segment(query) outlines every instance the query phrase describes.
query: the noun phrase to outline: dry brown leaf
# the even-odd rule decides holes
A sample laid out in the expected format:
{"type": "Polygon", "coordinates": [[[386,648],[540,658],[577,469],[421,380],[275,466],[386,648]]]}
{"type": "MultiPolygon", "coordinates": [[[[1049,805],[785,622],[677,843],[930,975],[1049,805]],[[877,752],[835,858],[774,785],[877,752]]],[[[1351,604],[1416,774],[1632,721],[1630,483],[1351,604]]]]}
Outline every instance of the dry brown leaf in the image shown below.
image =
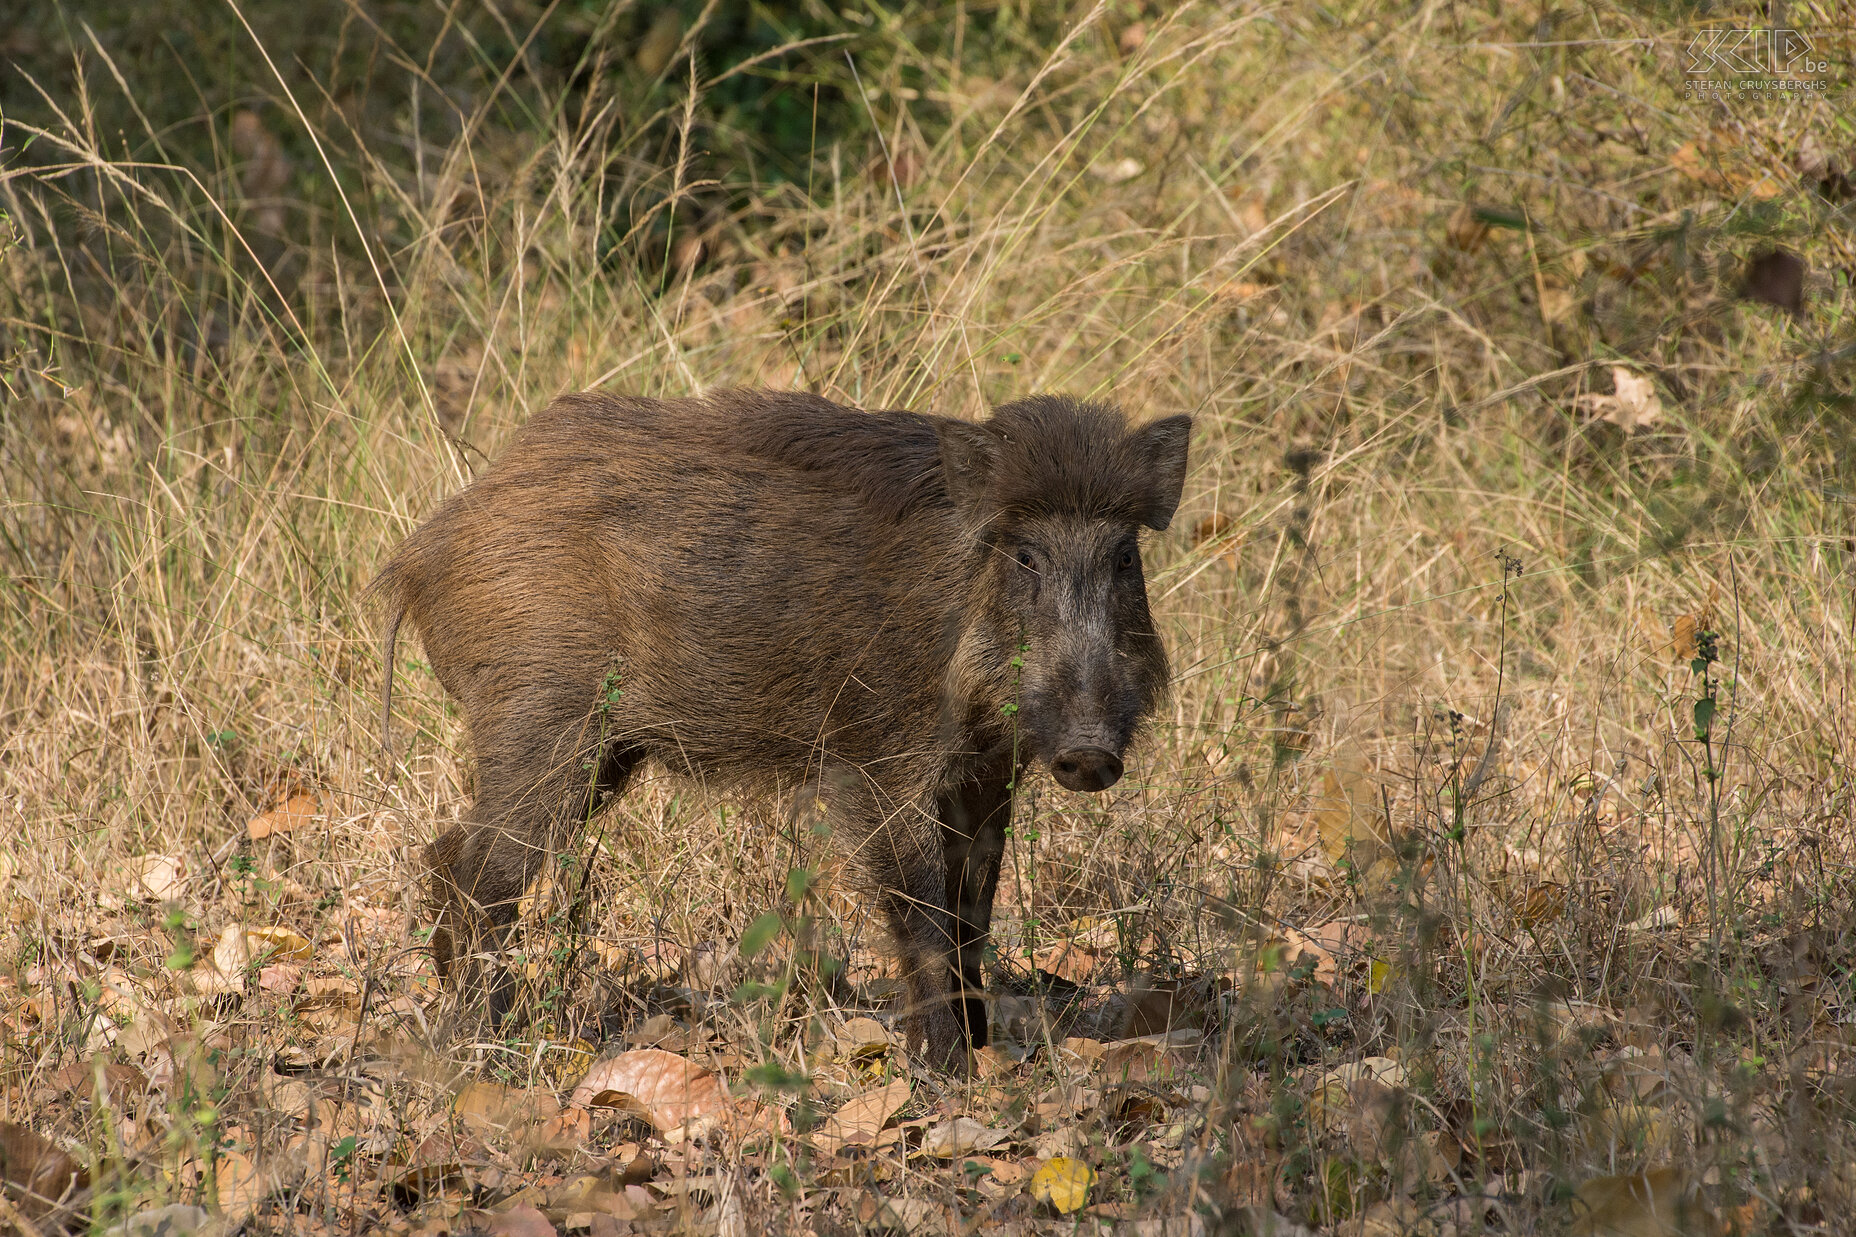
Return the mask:
{"type": "Polygon", "coordinates": [[[1033,965],[1041,972],[1080,986],[1090,984],[1102,960],[1097,955],[1081,946],[1070,942],[1059,942],[1039,948],[1033,956],[1033,965]]]}
{"type": "Polygon", "coordinates": [[[304,984],[307,996],[318,1000],[340,1002],[349,1001],[358,1002],[361,995],[361,987],[358,981],[345,975],[311,977],[304,984]]]}
{"type": "Polygon", "coordinates": [[[989,1128],[980,1122],[969,1117],[959,1116],[932,1126],[925,1133],[918,1153],[940,1158],[949,1159],[974,1152],[991,1150],[1008,1141],[1010,1136],[1008,1131],[989,1128]]]}
{"type": "Polygon", "coordinates": [[[178,897],[184,884],[184,864],[180,856],[164,854],[141,855],[130,861],[128,869],[143,896],[159,901],[167,901],[178,897]]]}
{"type": "Polygon", "coordinates": [[[1480,217],[1475,207],[1468,203],[1462,203],[1453,213],[1446,226],[1446,238],[1451,246],[1462,252],[1473,254],[1481,248],[1490,233],[1490,224],[1480,217]]]}
{"type": "Polygon", "coordinates": [[[1111,1083],[1170,1081],[1179,1077],[1187,1070],[1202,1040],[1202,1033],[1195,1029],[1183,1028],[1163,1034],[1144,1036],[1115,1041],[1105,1046],[1099,1066],[1103,1081],[1111,1083]]]}
{"type": "Polygon", "coordinates": [[[854,1214],[860,1226],[866,1231],[889,1230],[897,1231],[912,1237],[927,1237],[948,1232],[950,1228],[945,1207],[928,1199],[916,1197],[884,1198],[866,1190],[855,1205],[854,1214]]]}
{"type": "Polygon", "coordinates": [[[1573,317],[1578,301],[1574,291],[1559,284],[1543,282],[1540,291],[1540,309],[1543,320],[1549,323],[1559,323],[1567,321],[1573,317]]]}
{"type": "Polygon", "coordinates": [[[521,1203],[491,1216],[486,1231],[494,1237],[555,1237],[557,1230],[544,1213],[530,1203],[521,1203]]]}
{"type": "Polygon", "coordinates": [[[813,1135],[813,1143],[822,1151],[831,1152],[847,1148],[876,1146],[888,1120],[910,1099],[910,1088],[906,1079],[897,1078],[883,1087],[864,1092],[845,1102],[813,1135]]]}
{"type": "Polygon", "coordinates": [[[836,1055],[854,1060],[879,1057],[886,1053],[891,1043],[890,1035],[881,1023],[872,1018],[860,1016],[850,1019],[834,1034],[833,1041],[836,1055]]]}
{"type": "MultiPolygon", "coordinates": [[[[470,1135],[460,1136],[448,1129],[441,1129],[426,1137],[388,1178],[391,1189],[405,1201],[415,1203],[461,1183],[471,1168],[490,1164],[492,1157],[485,1145],[470,1135]]],[[[328,1134],[318,1131],[326,1146],[328,1134]]]]}
{"type": "Polygon", "coordinates": [[[1403,1066],[1395,1060],[1381,1056],[1371,1056],[1356,1062],[1345,1063],[1323,1074],[1308,1102],[1307,1109],[1311,1125],[1322,1133],[1331,1132],[1344,1121],[1349,1121],[1378,1107],[1383,1098],[1406,1086],[1408,1076],[1403,1066]]]}
{"type": "Polygon", "coordinates": [[[1235,527],[1235,523],[1225,512],[1215,512],[1197,521],[1193,529],[1191,543],[1194,548],[1198,548],[1211,539],[1223,537],[1235,527]]]}
{"type": "Polygon", "coordinates": [[[258,987],[264,991],[284,995],[294,992],[301,981],[304,968],[300,965],[288,964],[273,964],[262,967],[259,972],[258,987]]]}
{"type": "Polygon", "coordinates": [[[271,1174],[265,1171],[243,1152],[232,1150],[222,1154],[215,1167],[216,1195],[220,1211],[235,1222],[249,1216],[277,1187],[271,1174]]]}
{"type": "Polygon", "coordinates": [[[261,840],[277,834],[289,833],[316,822],[321,815],[320,805],[314,796],[299,794],[290,797],[272,809],[253,818],[246,826],[247,836],[253,840],[261,840]]]}
{"type": "Polygon", "coordinates": [[[558,1115],[561,1110],[555,1096],[544,1091],[505,1087],[493,1083],[474,1081],[463,1088],[453,1100],[452,1111],[469,1127],[481,1133],[509,1130],[534,1123],[544,1122],[558,1115]]]}
{"type": "Polygon", "coordinates": [[[1358,755],[1348,755],[1323,772],[1320,790],[1310,805],[1321,849],[1331,864],[1350,862],[1363,881],[1373,884],[1389,880],[1396,866],[1385,823],[1383,796],[1358,755]]]}
{"type": "Polygon", "coordinates": [[[1578,407],[1594,414],[1598,420],[1612,423],[1628,433],[1654,425],[1662,418],[1662,406],[1651,379],[1635,375],[1621,365],[1611,368],[1614,390],[1612,394],[1590,393],[1579,396],[1575,402],[1578,407]]]}
{"type": "Polygon", "coordinates": [[[1572,1204],[1574,1220],[1570,1231],[1577,1237],[1681,1237],[1697,1230],[1705,1213],[1694,1198],[1689,1176],[1679,1167],[1663,1167],[1642,1173],[1595,1178],[1581,1185],[1572,1204]]]}
{"type": "Polygon", "coordinates": [[[596,1063],[578,1085],[569,1100],[570,1107],[613,1107],[639,1115],[672,1142],[693,1138],[718,1125],[739,1137],[753,1137],[787,1129],[784,1113],[750,1101],[731,1100],[720,1075],[675,1054],[658,1049],[640,1047],[596,1063]]]}

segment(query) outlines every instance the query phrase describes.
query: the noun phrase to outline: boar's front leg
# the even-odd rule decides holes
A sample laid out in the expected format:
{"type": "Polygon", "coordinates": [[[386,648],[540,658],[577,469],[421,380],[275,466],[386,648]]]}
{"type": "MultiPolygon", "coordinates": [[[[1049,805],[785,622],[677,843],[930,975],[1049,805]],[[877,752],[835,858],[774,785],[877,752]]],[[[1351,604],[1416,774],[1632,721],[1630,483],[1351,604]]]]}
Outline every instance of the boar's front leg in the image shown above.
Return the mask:
{"type": "Polygon", "coordinates": [[[943,850],[938,823],[914,804],[885,805],[879,796],[862,791],[837,794],[832,814],[848,819],[854,830],[854,853],[880,905],[903,967],[908,1002],[906,1020],[909,1047],[923,1051],[928,1061],[939,1069],[965,1072],[967,1043],[955,1005],[959,999],[951,981],[956,969],[956,920],[947,900],[943,850]]]}
{"type": "Polygon", "coordinates": [[[942,794],[939,806],[943,842],[946,901],[955,916],[955,980],[963,998],[957,1008],[967,1043],[974,1049],[985,1047],[989,1040],[987,1004],[983,996],[984,958],[1007,827],[1011,818],[1011,774],[1009,764],[942,794]]]}

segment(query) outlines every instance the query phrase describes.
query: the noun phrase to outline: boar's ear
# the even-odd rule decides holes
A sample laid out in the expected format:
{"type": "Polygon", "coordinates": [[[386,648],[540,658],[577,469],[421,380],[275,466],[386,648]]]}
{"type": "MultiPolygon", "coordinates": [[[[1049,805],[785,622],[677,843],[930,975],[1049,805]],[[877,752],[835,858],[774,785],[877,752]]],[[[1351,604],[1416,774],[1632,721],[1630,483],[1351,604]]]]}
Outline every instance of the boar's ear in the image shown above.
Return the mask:
{"type": "Polygon", "coordinates": [[[1142,470],[1142,484],[1146,487],[1145,504],[1139,518],[1148,527],[1161,531],[1168,527],[1181,499],[1187,468],[1192,421],[1191,416],[1179,415],[1148,423],[1131,434],[1129,443],[1142,470]]]}
{"type": "Polygon", "coordinates": [[[946,490],[964,519],[971,517],[988,486],[996,458],[998,439],[994,432],[974,423],[945,418],[936,425],[946,490]]]}

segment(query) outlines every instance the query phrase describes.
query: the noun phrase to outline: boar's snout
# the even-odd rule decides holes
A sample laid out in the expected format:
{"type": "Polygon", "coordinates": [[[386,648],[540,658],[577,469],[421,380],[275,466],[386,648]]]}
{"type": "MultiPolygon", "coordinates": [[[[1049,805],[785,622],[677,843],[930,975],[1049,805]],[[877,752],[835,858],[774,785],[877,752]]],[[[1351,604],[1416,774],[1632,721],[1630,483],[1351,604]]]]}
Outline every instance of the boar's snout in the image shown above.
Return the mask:
{"type": "Polygon", "coordinates": [[[1061,786],[1074,791],[1098,792],[1108,789],[1120,779],[1124,770],[1123,762],[1117,755],[1101,748],[1084,746],[1071,748],[1059,753],[1051,762],[1052,772],[1061,786]]]}

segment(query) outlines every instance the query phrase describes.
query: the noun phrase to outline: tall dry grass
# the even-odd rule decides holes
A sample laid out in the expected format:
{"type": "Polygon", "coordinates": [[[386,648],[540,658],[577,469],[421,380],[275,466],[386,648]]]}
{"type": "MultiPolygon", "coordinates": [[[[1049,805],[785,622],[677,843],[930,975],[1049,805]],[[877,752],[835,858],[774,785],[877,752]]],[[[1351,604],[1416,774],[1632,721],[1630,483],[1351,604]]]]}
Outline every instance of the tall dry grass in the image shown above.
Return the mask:
{"type": "MultiPolygon", "coordinates": [[[[485,124],[407,157],[282,88],[260,112],[220,109],[224,162],[185,168],[159,156],[160,136],[101,132],[85,99],[49,98],[56,118],[7,132],[33,155],[5,170],[0,451],[0,806],[9,834],[5,1068],[10,1113],[92,1147],[113,1191],[93,1212],[208,1187],[216,1131],[253,1115],[272,1060],[310,1055],[331,1026],[298,991],[200,997],[188,980],[227,924],[284,923],[316,946],[309,979],[347,976],[394,1039],[427,1046],[415,1090],[481,1070],[529,1085],[575,1069],[559,1045],[626,1028],[664,1007],[723,1028],[736,1064],[774,1083],[808,1071],[807,1042],[884,986],[873,931],[851,899],[802,898],[845,973],[784,1001],[728,998],[753,970],[729,951],[818,847],[760,805],[726,803],[652,776],[603,818],[582,957],[533,938],[536,967],[565,966],[554,1019],[504,1041],[458,1040],[443,1024],[421,952],[416,852],[469,797],[469,752],[435,681],[402,649],[391,769],[380,757],[377,620],[358,599],[385,552],[555,394],[591,386],[650,395],[759,384],[969,416],[1030,390],[1113,397],[1135,414],[1194,413],[1195,463],[1180,521],[1152,546],[1152,594],[1179,672],[1173,705],[1114,794],[1090,800],[1039,782],[1021,807],[997,934],[1007,981],[1041,944],[1112,923],[1090,982],[1121,985],[1102,1017],[1146,1019],[1157,991],[1208,1032],[1209,1083],[1173,1143],[1097,1130],[1102,1198],[1135,1199],[1133,1148],[1173,1175],[1148,1206],[1226,1223],[1262,1204],[1314,1225],[1458,1222],[1557,1232],[1580,1181],[1669,1166],[1718,1231],[1829,1231],[1853,1200],[1848,1097],[1852,563],[1850,110],[1847,6],[1796,6],[1834,65],[1825,95],[1688,97],[1682,49],[1702,21],[1607,2],[1545,15],[1430,4],[1351,9],[1096,6],[1039,56],[985,79],[944,57],[862,80],[876,144],[820,144],[810,185],[701,184],[702,76],[647,144],[597,92],[538,140],[485,124]],[[217,1046],[213,1095],[113,1126],[80,1103],[37,1108],[61,1068],[112,1048],[97,1015],[151,1010],[217,1046]],[[1413,1186],[1393,1153],[1322,1112],[1322,1070],[1369,1055],[1402,1062],[1400,1129],[1450,1144],[1449,1166],[1413,1186]],[[1801,313],[1744,297],[1749,261],[1780,247],[1805,263],[1801,313]],[[295,795],[313,801],[314,823],[254,841],[246,824],[295,795]],[[177,857],[178,884],[137,884],[146,856],[177,857]],[[700,1017],[665,987],[708,993],[700,1017]]],[[[827,1223],[822,1205],[743,1168],[748,1215],[778,1227],[827,1223]]],[[[889,1187],[975,1207],[952,1179],[923,1171],[889,1187]]],[[[136,98],[98,47],[85,81],[136,98]]],[[[1026,1201],[996,1216],[1029,1227],[1058,1223],[1026,1201]]]]}

